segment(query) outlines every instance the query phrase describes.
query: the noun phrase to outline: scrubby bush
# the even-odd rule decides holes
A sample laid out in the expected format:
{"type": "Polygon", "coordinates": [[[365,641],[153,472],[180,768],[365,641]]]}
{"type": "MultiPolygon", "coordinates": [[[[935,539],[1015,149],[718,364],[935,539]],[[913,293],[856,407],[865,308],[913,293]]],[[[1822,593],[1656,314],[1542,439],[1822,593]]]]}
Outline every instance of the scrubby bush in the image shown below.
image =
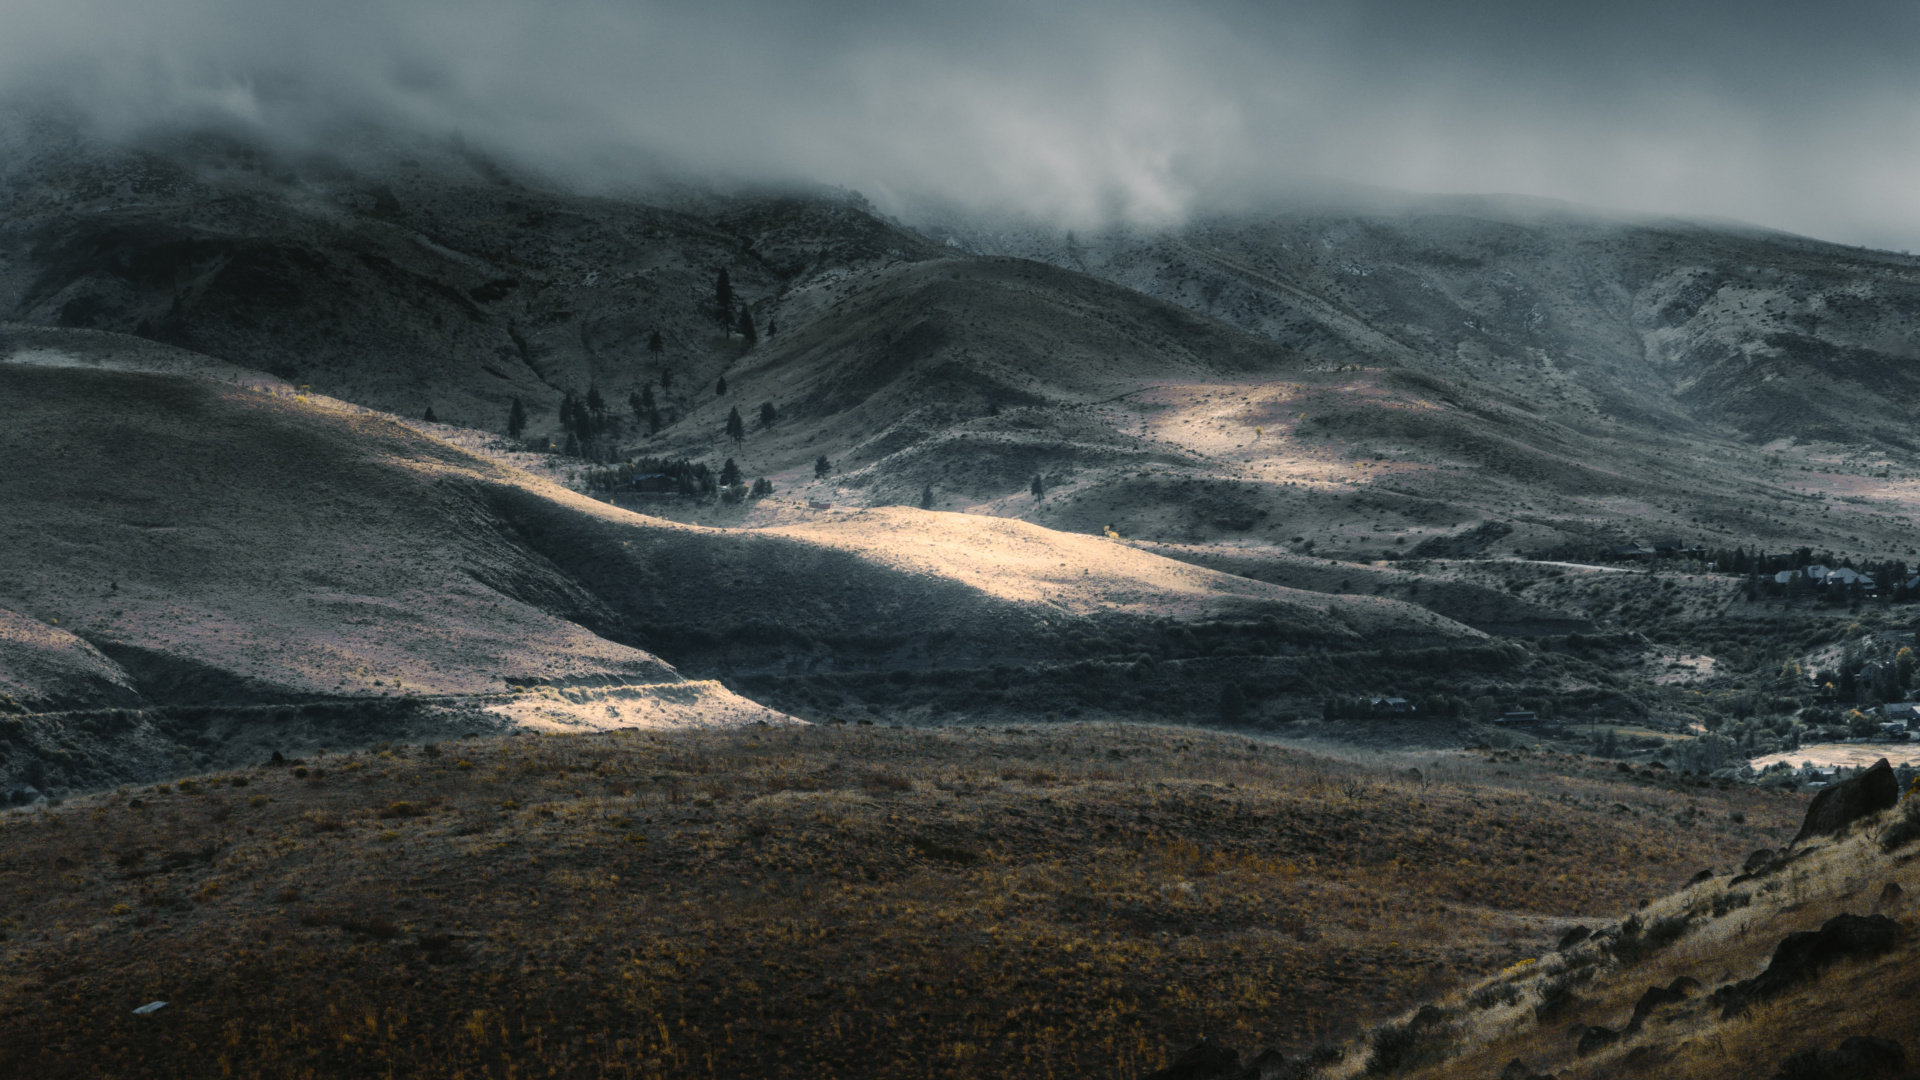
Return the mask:
{"type": "Polygon", "coordinates": [[[1420,1024],[1416,1021],[1407,1025],[1387,1025],[1374,1030],[1365,1072],[1369,1075],[1391,1075],[1439,1063],[1447,1059],[1457,1041],[1453,1026],[1445,1023],[1420,1024]]]}
{"type": "Polygon", "coordinates": [[[1920,838],[1920,781],[1909,790],[1900,805],[1893,823],[1882,833],[1881,844],[1884,851],[1891,852],[1920,838]]]}

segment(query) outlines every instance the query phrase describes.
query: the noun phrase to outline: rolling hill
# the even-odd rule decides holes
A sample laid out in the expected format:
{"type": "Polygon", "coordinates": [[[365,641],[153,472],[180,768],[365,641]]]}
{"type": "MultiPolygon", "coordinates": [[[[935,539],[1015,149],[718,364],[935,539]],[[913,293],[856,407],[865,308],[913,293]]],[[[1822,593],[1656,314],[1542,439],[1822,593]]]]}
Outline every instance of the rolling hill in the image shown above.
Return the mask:
{"type": "MultiPolygon", "coordinates": [[[[904,509],[832,512],[780,528],[741,530],[685,525],[619,509],[425,435],[388,417],[166,347],[102,332],[16,328],[0,333],[0,394],[17,405],[0,447],[10,466],[0,478],[0,608],[6,609],[4,691],[23,708],[255,707],[368,698],[468,703],[525,721],[537,711],[527,688],[651,686],[651,700],[746,718],[764,715],[713,683],[690,684],[677,666],[703,679],[763,672],[949,668],[1052,662],[1077,656],[1066,642],[1090,634],[1161,638],[1168,628],[1200,623],[1252,627],[1285,650],[1349,648],[1384,638],[1412,646],[1476,642],[1477,632],[1403,601],[1302,592],[1165,560],[1110,540],[1056,533],[1024,522],[904,509]]],[[[560,718],[597,727],[636,721],[606,692],[549,704],[560,718]]],[[[255,753],[261,733],[226,734],[226,755],[255,753]]],[[[73,741],[49,734],[48,754],[73,741]]]]}
{"type": "Polygon", "coordinates": [[[1727,224],[1644,220],[1518,199],[1431,199],[1350,192],[1197,220],[1177,229],[1086,234],[934,216],[908,229],[848,193],[671,189],[586,194],[453,141],[360,131],[321,154],[292,156],[229,136],[186,132],[115,145],[53,126],[12,125],[0,188],[0,319],[137,334],[381,411],[499,432],[515,397],[528,407],[530,433],[564,444],[561,399],[597,388],[607,403],[585,457],[731,457],[790,492],[861,505],[912,503],[931,485],[937,508],[1024,518],[1054,529],[1183,543],[1255,542],[1354,558],[1497,526],[1511,530],[1507,550],[1568,551],[1674,535],[1711,544],[1886,557],[1912,548],[1911,357],[1916,261],[1727,224]],[[714,281],[723,268],[762,334],[751,344],[715,325],[714,281]],[[643,387],[654,393],[661,431],[626,406],[643,387]],[[738,445],[722,434],[735,408],[751,429],[738,445]],[[1059,497],[1024,498],[1035,475],[1059,497]],[[818,485],[812,467],[824,455],[834,471],[818,485]]]}

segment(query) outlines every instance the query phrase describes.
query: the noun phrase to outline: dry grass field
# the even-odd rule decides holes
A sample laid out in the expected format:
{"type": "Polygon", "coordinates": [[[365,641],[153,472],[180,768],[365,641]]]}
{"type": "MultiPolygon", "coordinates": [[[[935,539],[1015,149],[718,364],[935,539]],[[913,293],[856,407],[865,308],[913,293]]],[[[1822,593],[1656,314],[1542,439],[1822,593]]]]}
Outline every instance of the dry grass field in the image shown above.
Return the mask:
{"type": "Polygon", "coordinates": [[[1588,941],[1552,952],[1444,998],[1440,1014],[1423,1026],[1406,1016],[1355,1041],[1336,1075],[1404,1075],[1429,1080],[1465,1080],[1500,1075],[1510,1061],[1523,1061],[1526,1075],[1549,1074],[1564,1080],[1640,1075],[1695,1080],[1758,1076],[1892,1077],[1903,1070],[1853,1067],[1797,1072],[1782,1068],[1790,1056],[1834,1050],[1851,1037],[1899,1041],[1911,1065],[1920,1026],[1920,976],[1916,976],[1912,897],[1920,882],[1914,843],[1920,817],[1909,804],[1858,823],[1840,836],[1807,842],[1757,874],[1724,873],[1673,893],[1588,941]],[[1860,936],[1882,940],[1858,951],[1800,946],[1801,967],[1779,959],[1797,951],[1778,948],[1792,935],[1818,931],[1842,917],[1885,921],[1860,936]],[[1729,988],[1769,970],[1777,976],[1797,969],[1802,978],[1780,978],[1770,990],[1733,998],[1729,988]],[[1665,1001],[1653,988],[1681,991],[1665,1001]]]}
{"type": "Polygon", "coordinates": [[[0,1074],[44,1077],[251,1076],[1138,1076],[1198,1035],[1301,1052],[1546,949],[1571,920],[1602,921],[1786,834],[1800,813],[1794,797],[1621,779],[1608,762],[1525,752],[1341,760],[1244,738],[1142,726],[1064,725],[1019,730],[817,725],[710,732],[524,736],[381,748],[83,797],[1,818],[0,1074]],[[151,1017],[130,1012],[153,999],[170,1003],[151,1017]]]}

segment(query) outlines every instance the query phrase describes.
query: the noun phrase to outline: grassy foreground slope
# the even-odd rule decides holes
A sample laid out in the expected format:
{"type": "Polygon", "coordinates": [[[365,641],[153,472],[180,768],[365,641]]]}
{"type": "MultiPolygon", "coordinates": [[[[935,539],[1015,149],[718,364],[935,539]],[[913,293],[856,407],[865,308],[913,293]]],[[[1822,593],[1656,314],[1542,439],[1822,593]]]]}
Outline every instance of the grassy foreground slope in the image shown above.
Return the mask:
{"type": "Polygon", "coordinates": [[[1799,816],[1798,798],[1617,780],[1610,763],[1552,754],[1449,755],[1350,763],[1226,735],[1102,724],[1010,730],[819,725],[693,733],[620,732],[457,741],[228,772],[181,784],[76,798],[45,812],[0,816],[0,893],[8,897],[0,988],[0,1073],[54,1077],[271,1076],[1140,1076],[1201,1034],[1298,1053],[1547,947],[1570,921],[1604,919],[1784,835],[1799,816]],[[155,999],[171,1003],[149,1018],[130,1011],[155,999]]]}
{"type": "Polygon", "coordinates": [[[1697,1080],[1742,1077],[1844,1077],[1867,1080],[1908,1076],[1920,1049],[1920,975],[1915,974],[1914,891],[1920,888],[1920,811],[1911,792],[1900,806],[1859,821],[1841,833],[1762,853],[1674,892],[1616,922],[1594,924],[1597,933],[1441,998],[1423,1021],[1404,1015],[1354,1041],[1333,1076],[1400,1075],[1428,1080],[1463,1080],[1499,1075],[1515,1060],[1525,1067],[1513,1075],[1583,1080],[1636,1074],[1697,1080]]]}

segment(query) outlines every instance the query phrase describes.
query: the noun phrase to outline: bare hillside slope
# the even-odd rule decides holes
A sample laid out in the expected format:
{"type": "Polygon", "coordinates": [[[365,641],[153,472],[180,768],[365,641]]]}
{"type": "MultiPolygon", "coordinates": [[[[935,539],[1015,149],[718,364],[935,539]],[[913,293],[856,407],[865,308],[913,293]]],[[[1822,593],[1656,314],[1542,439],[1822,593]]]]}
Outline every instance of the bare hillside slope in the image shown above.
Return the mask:
{"type": "Polygon", "coordinates": [[[1044,657],[1063,622],[1275,618],[1302,644],[1356,641],[1357,628],[1437,641],[1474,636],[1467,629],[1390,601],[1327,601],[1024,525],[946,515],[875,513],[792,530],[740,532],[679,525],[622,511],[458,450],[377,415],[318,399],[152,373],[0,363],[0,394],[29,405],[3,437],[10,468],[0,479],[0,497],[17,510],[0,527],[0,596],[19,613],[73,630],[131,669],[142,668],[146,692],[245,701],[294,694],[497,691],[512,683],[608,676],[647,681],[673,677],[645,647],[713,662],[868,664],[920,654],[936,639],[957,656],[1044,657]],[[1025,554],[994,575],[982,568],[1017,550],[1025,554]]]}

